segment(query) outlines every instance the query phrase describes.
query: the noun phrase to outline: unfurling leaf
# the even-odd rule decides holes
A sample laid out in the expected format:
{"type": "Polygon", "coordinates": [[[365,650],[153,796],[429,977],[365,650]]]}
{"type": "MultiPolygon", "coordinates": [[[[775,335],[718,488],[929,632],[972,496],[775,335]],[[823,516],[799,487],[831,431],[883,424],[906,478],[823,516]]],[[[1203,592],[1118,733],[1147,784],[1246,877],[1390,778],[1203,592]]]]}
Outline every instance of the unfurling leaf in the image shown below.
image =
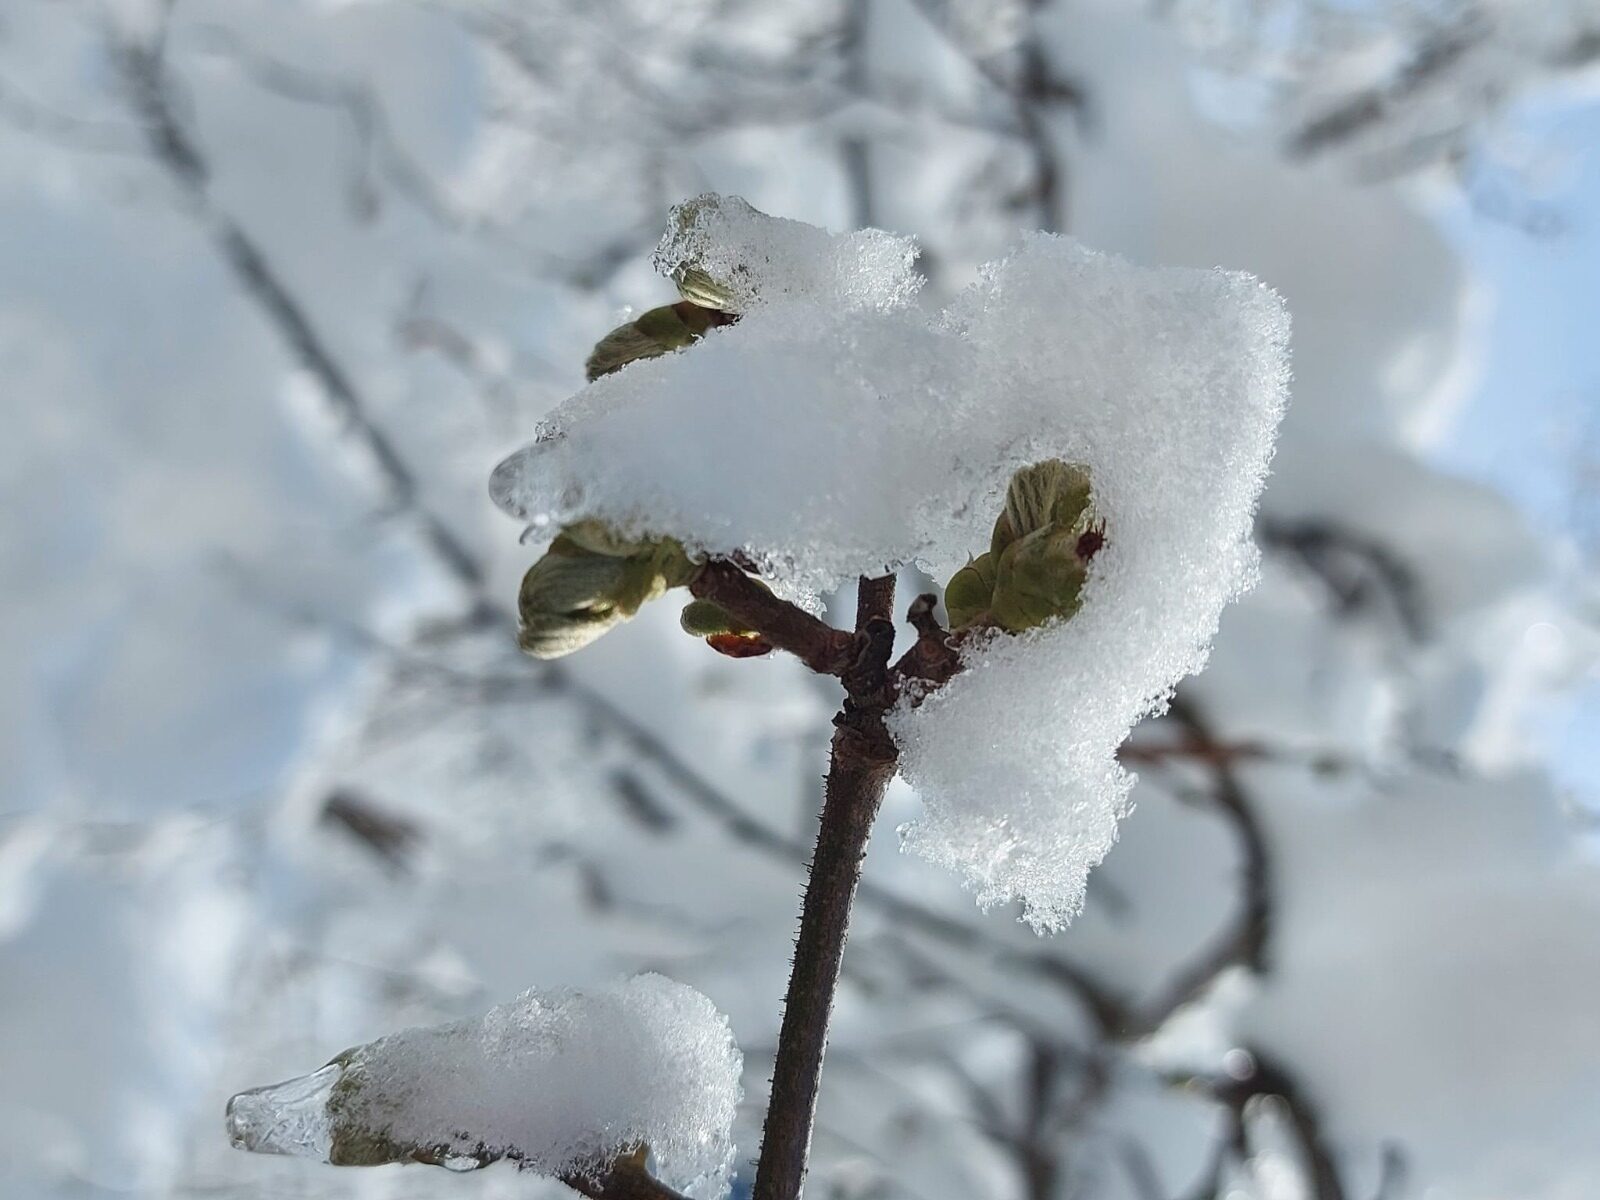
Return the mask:
{"type": "Polygon", "coordinates": [[[959,629],[983,622],[1016,633],[1077,613],[1090,561],[1105,543],[1104,524],[1097,521],[1092,504],[1090,472],[1085,467],[1049,459],[1017,471],[1008,487],[1005,508],[994,525],[990,551],[969,562],[951,578],[944,597],[952,628],[959,629]]]}
{"type": "Polygon", "coordinates": [[[975,622],[989,609],[992,599],[995,580],[994,556],[992,552],[987,552],[970,562],[953,576],[947,585],[945,593],[945,603],[952,628],[962,628],[975,622]]]}
{"type": "Polygon", "coordinates": [[[991,541],[991,551],[997,556],[1016,540],[1047,528],[1062,529],[1077,525],[1091,504],[1091,480],[1088,468],[1055,460],[1047,460],[1018,470],[1008,485],[1005,507],[995,526],[991,541]]]}

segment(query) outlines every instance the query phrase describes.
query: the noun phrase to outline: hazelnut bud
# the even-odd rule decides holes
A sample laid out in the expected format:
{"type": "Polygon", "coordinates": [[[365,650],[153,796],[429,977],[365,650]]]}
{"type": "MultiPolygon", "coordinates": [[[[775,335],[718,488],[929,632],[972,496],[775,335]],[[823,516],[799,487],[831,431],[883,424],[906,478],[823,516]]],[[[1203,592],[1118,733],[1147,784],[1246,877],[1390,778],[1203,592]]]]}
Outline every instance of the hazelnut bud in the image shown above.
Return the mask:
{"type": "Polygon", "coordinates": [[[952,628],[960,629],[983,620],[1015,633],[1076,614],[1090,561],[1104,543],[1104,525],[1094,517],[1088,468],[1056,460],[1049,460],[1017,470],[1008,487],[1005,508],[994,525],[990,550],[956,573],[947,586],[945,600],[952,628]]]}
{"type": "Polygon", "coordinates": [[[587,645],[614,626],[632,617],[644,603],[689,580],[695,567],[676,539],[624,539],[599,521],[584,521],[571,526],[556,538],[545,555],[525,574],[519,594],[519,645],[527,654],[545,659],[563,656],[587,645]]]}

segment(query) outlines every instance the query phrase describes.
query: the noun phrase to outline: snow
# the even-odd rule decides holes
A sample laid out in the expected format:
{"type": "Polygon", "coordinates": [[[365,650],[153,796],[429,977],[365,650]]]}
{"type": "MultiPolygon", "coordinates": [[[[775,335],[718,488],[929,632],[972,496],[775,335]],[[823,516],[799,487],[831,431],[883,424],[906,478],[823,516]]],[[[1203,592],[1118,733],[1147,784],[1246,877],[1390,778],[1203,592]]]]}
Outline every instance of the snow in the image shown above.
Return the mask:
{"type": "Polygon", "coordinates": [[[403,1031],[345,1052],[311,1075],[240,1094],[228,1103],[228,1129],[235,1146],[254,1151],[316,1158],[343,1164],[401,1161],[414,1154],[453,1169],[473,1169],[505,1156],[546,1175],[603,1170],[619,1155],[641,1144],[648,1146],[660,1178],[697,1194],[719,1195],[725,1188],[734,1153],[729,1130],[739,1101],[742,1060],[724,1018],[702,994],[657,975],[641,975],[610,987],[588,991],[530,991],[474,1020],[403,1031]]]}
{"type": "Polygon", "coordinates": [[[719,285],[707,299],[721,302],[707,305],[741,313],[763,304],[808,299],[852,310],[888,311],[906,306],[924,282],[912,269],[917,251],[915,240],[873,228],[834,235],[813,225],[760,213],[742,198],[709,193],[674,206],[652,261],[659,272],[682,284],[686,269],[694,269],[719,285]]]}
{"type": "Polygon", "coordinates": [[[1220,1047],[1248,1047],[1298,1076],[1335,1146],[1354,1163],[1376,1162],[1386,1144],[1402,1149],[1410,1173],[1463,1200],[1516,1195],[1565,1196],[1574,1179],[1595,1179],[1600,1163],[1590,1117],[1600,1109],[1600,1089],[1591,1066],[1600,1052],[1600,1028],[1592,1018],[1600,961],[1592,932],[1600,918],[1600,867],[1545,782],[1522,772],[1481,780],[1410,774],[1378,794],[1363,785],[1308,788],[1290,773],[1271,770],[1258,780],[1274,799],[1259,809],[1274,871],[1274,912],[1297,936],[1275,940],[1271,972],[1257,981],[1234,977],[1181,1040],[1175,1031],[1151,1047],[1154,1058],[1173,1066],[1218,1063],[1220,1047]],[[1196,1055],[1198,1039],[1208,1027],[1213,1044],[1196,1055]]]}
{"type": "Polygon", "coordinates": [[[1281,886],[1280,912],[1300,933],[1278,951],[1274,973],[1234,1021],[1240,1036],[1301,1070],[1315,1085],[1336,1137],[1359,1148],[1399,1140],[1421,1174],[1472,1200],[1512,1194],[1540,1194],[1572,1170],[1600,1171],[1593,1136],[1570,1129],[1571,1115],[1600,1111],[1600,1090],[1591,1067],[1600,1051],[1600,1029],[1592,1019],[1600,962],[1592,933],[1600,920],[1600,875],[1546,786],[1536,778],[1512,775],[1478,782],[1409,777],[1395,795],[1333,803],[1288,794],[1268,819],[1281,886]],[[1360,1019],[1345,1019],[1353,1003],[1360,1019]]]}
{"type": "MultiPolygon", "coordinates": [[[[938,695],[894,718],[905,774],[921,791],[928,813],[905,832],[908,848],[962,872],[985,905],[1020,898],[1035,926],[1057,928],[1080,908],[1088,870],[1109,850],[1132,782],[1114,756],[1135,721],[1158,707],[1181,677],[1199,668],[1223,606],[1251,580],[1257,556],[1248,535],[1287,388],[1287,316],[1277,296],[1239,272],[1145,269],[1055,235],[1030,235],[940,313],[901,307],[903,255],[869,272],[869,260],[845,253],[857,235],[833,239],[755,214],[741,201],[701,200],[686,251],[714,279],[738,277],[741,261],[757,260],[749,312],[687,352],[639,363],[594,384],[556,412],[542,439],[497,468],[492,491],[509,511],[543,526],[596,516],[634,532],[674,536],[698,552],[746,554],[798,588],[823,591],[857,576],[914,563],[940,578],[984,548],[1013,472],[1053,457],[1088,466],[1108,541],[1095,562],[1076,618],[1020,637],[983,640],[966,654],[968,670],[938,695]],[[834,303],[839,258],[855,263],[847,293],[879,297],[880,308],[842,310],[834,303]],[[733,252],[703,249],[724,225],[733,229],[733,252]],[[791,263],[799,278],[783,286],[764,282],[791,263]]],[[[672,232],[657,265],[682,261],[672,232]]]]}
{"type": "MultiPolygon", "coordinates": [[[[710,654],[659,604],[553,673],[519,660],[504,623],[462,634],[437,566],[349,462],[349,442],[302,418],[299,360],[217,257],[209,226],[142,155],[96,152],[16,123],[17,104],[88,121],[93,142],[143,143],[98,5],[9,5],[0,147],[1,345],[15,420],[0,459],[7,611],[0,747],[0,1195],[33,1199],[424,1200],[572,1195],[509,1162],[454,1178],[401,1166],[358,1170],[230,1150],[217,1115],[238,1086],[309,1068],[378,1032],[460,1019],[520,992],[658,969],[715,998],[745,1048],[750,1100],[764,1097],[804,864],[744,834],[810,835],[836,691],[780,656],[759,667],[710,654]],[[419,831],[403,869],[316,816],[330,788],[347,786],[419,831]],[[599,694],[694,771],[678,778],[587,703],[599,694]],[[149,841],[175,817],[196,831],[169,857],[149,841]],[[735,826],[702,807],[697,778],[734,802],[735,826]],[[662,820],[622,801],[615,779],[635,780],[662,820]],[[260,584],[242,591],[216,564],[238,558],[260,584]],[[232,910],[241,929],[225,938],[195,925],[232,910]],[[395,645],[389,655],[338,631],[366,628],[395,645]]],[[[1539,761],[1564,689],[1506,682],[1530,672],[1529,625],[1592,621],[1592,584],[1562,592],[1550,530],[1512,519],[1531,488],[1560,493],[1564,472],[1505,443],[1559,436],[1558,395],[1590,395],[1594,180],[1493,179],[1569,216],[1570,235],[1545,242],[1472,214],[1454,189],[1451,241],[1411,187],[1357,186],[1337,153],[1307,169],[1254,130],[1219,130],[1194,108],[1192,56],[1145,5],[1092,0],[1026,12],[1048,64],[1087,99],[1036,108],[1062,168],[1057,224],[1139,263],[1247,268],[1284,294],[1294,315],[1295,388],[1263,506],[1268,517],[1358,533],[1411,574],[1428,616],[1426,641],[1406,640],[1378,579],[1343,597],[1299,557],[1268,548],[1261,583],[1226,612],[1205,673],[1184,688],[1224,737],[1286,755],[1282,768],[1240,767],[1276,845],[1296,831],[1269,951],[1297,980],[1222,1031],[1221,1050],[1257,1042],[1322,1106],[1347,1197],[1375,1197],[1382,1145],[1415,1142],[1391,1198],[1488,1190],[1526,1200],[1594,1200],[1594,1091],[1558,1097],[1551,1066],[1594,1076],[1594,878],[1494,837],[1464,857],[1435,821],[1381,820],[1422,784],[1393,770],[1411,740],[1475,773],[1488,741],[1498,763],[1539,761]],[[1415,432],[1465,422],[1495,455],[1497,495],[1468,495],[1415,432]],[[1440,1036],[1470,1003],[1496,1057],[1479,1079],[1473,1041],[1440,1036]],[[1320,975],[1312,970],[1348,915],[1361,930],[1320,975]],[[1465,374],[1480,397],[1457,409],[1437,386],[1465,374]],[[1380,988],[1360,969],[1362,940],[1383,946],[1380,988]],[[1382,862],[1384,905],[1365,901],[1367,859],[1382,862]],[[1300,764],[1327,754],[1349,770],[1312,779],[1300,764]],[[1325,784],[1341,819],[1303,816],[1325,784]]],[[[860,99],[847,99],[833,6],[493,5],[515,42],[483,35],[480,6],[271,2],[171,7],[167,68],[182,115],[208,155],[214,201],[255,238],[417,474],[421,496],[477,549],[495,602],[506,606],[529,559],[484,497],[483,472],[579,383],[585,352],[620,316],[673,298],[648,261],[668,203],[711,187],[832,229],[867,221],[919,236],[925,297],[941,304],[1047,211],[1010,102],[923,13],[1015,53],[993,5],[867,5],[860,99]],[[376,104],[377,146],[343,105],[281,94],[257,54],[376,104]],[[865,141],[862,204],[844,151],[865,141]],[[525,46],[550,67],[535,74],[513,60],[525,46]],[[419,207],[418,177],[447,207],[419,207]]],[[[1041,943],[1013,921],[980,918],[949,873],[899,851],[894,828],[921,803],[903,781],[892,787],[865,870],[822,1090],[810,1190],[1003,1200],[1029,1187],[1026,1133],[1063,1168],[1056,1191],[1111,1200],[1197,1195],[1226,1123],[1204,1098],[1170,1088],[1127,1047],[1098,1041],[1075,996],[1027,957],[1086,974],[1128,997],[1157,997],[1236,915],[1242,860],[1197,767],[1141,767],[1134,812],[1068,933],[1041,943]],[[1044,1126],[1031,1124],[1038,1040],[1065,1047],[1044,1126]],[[911,898],[968,936],[952,943],[884,908],[873,888],[911,898]],[[1141,1147],[1162,1186],[1142,1189],[1124,1166],[1141,1147]]],[[[1535,162],[1591,148],[1595,109],[1508,131],[1535,162]]],[[[1581,713],[1559,768],[1591,805],[1595,776],[1581,713]]],[[[1526,805],[1528,790],[1496,779],[1480,807],[1526,805]]],[[[763,1112],[742,1105],[734,1136],[749,1158],[763,1112]]],[[[1218,1023],[1219,988],[1185,1013],[1218,1023]]]]}

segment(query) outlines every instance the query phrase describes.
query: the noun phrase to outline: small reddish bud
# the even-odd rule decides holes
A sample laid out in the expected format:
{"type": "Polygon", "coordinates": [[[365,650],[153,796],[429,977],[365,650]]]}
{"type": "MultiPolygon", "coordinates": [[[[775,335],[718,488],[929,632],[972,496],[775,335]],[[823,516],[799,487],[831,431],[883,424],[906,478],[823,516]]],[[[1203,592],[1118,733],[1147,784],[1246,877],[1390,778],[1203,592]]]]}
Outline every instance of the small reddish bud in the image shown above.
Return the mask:
{"type": "Polygon", "coordinates": [[[704,639],[707,645],[720,654],[732,658],[741,659],[761,656],[771,653],[774,647],[759,635],[735,633],[722,633],[709,636],[704,639]]]}

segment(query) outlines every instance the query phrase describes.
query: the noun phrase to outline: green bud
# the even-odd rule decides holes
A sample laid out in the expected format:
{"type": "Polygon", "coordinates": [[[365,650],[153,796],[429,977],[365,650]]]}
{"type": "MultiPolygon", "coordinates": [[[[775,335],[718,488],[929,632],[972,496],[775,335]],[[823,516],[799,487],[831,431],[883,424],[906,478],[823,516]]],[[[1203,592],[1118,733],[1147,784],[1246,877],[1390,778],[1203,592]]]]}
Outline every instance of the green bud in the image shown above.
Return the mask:
{"type": "Polygon", "coordinates": [[[1097,523],[1092,503],[1090,474],[1086,468],[1059,460],[1049,460],[1017,470],[1008,486],[1005,509],[995,523],[989,551],[956,573],[947,585],[945,600],[952,628],[960,629],[983,619],[1015,634],[1053,620],[1069,618],[1078,611],[1091,560],[1104,543],[1103,523],[1097,523]]]}
{"type": "MultiPolygon", "coordinates": [[[[729,658],[759,658],[764,654],[773,653],[773,644],[741,621],[736,621],[728,610],[707,600],[690,600],[678,616],[678,622],[685,633],[706,639],[706,645],[729,658]]],[[[752,574],[749,580],[762,590],[772,590],[752,574]]]]}
{"type": "Polygon", "coordinates": [[[611,331],[597,344],[586,362],[586,378],[590,382],[641,359],[654,358],[692,345],[711,328],[728,323],[732,318],[727,314],[686,300],[648,310],[638,318],[611,331]]]}
{"type": "Polygon", "coordinates": [[[754,632],[737,621],[723,609],[711,601],[696,599],[685,606],[680,615],[680,624],[684,631],[696,637],[708,637],[730,634],[742,635],[754,632]]]}
{"type": "Polygon", "coordinates": [[[564,546],[572,546],[582,552],[606,557],[648,560],[652,569],[664,577],[667,588],[681,586],[689,581],[696,566],[675,538],[626,537],[608,523],[595,519],[584,519],[564,527],[558,541],[564,546]]]}
{"type": "MultiPolygon", "coordinates": [[[[743,658],[760,656],[772,652],[773,646],[759,632],[745,625],[714,602],[696,598],[685,606],[680,615],[680,625],[687,633],[704,639],[711,648],[728,657],[743,658]]],[[[764,590],[770,590],[765,583],[752,575],[750,580],[764,590]]]]}
{"type": "Polygon", "coordinates": [[[997,520],[991,542],[991,550],[997,556],[1013,542],[1047,526],[1070,527],[1077,523],[1089,507],[1091,499],[1091,479],[1087,468],[1053,459],[1022,468],[1014,474],[1007,491],[1005,510],[997,520]]]}
{"type": "Polygon", "coordinates": [[[671,538],[663,538],[647,543],[647,548],[638,555],[632,556],[637,560],[643,560],[652,574],[660,579],[663,590],[687,585],[699,566],[691,559],[680,542],[671,538]]]}
{"type": "MultiPolygon", "coordinates": [[[[694,599],[684,607],[680,615],[680,625],[686,632],[699,637],[712,637],[724,635],[751,636],[757,632],[738,621],[730,614],[713,602],[701,599],[694,599]]],[[[768,585],[758,577],[750,575],[749,580],[764,591],[770,592],[768,585]]]]}
{"type": "Polygon", "coordinates": [[[682,349],[692,344],[710,327],[707,311],[685,301],[648,310],[635,321],[636,329],[654,341],[666,351],[682,349]]]}
{"type": "Polygon", "coordinates": [[[361,1056],[362,1047],[356,1047],[337,1056],[323,1069],[338,1068],[340,1073],[328,1093],[326,1111],[330,1135],[328,1163],[338,1166],[375,1166],[412,1161],[441,1166],[443,1155],[421,1145],[403,1143],[389,1137],[385,1131],[372,1129],[355,1114],[360,1111],[362,1086],[367,1080],[361,1056]]]}
{"type": "MultiPolygon", "coordinates": [[[[702,243],[704,221],[715,223],[729,215],[741,220],[763,215],[739,198],[708,195],[687,200],[674,206],[670,214],[667,234],[657,252],[654,265],[669,276],[685,300],[709,308],[730,312],[739,311],[737,295],[727,282],[713,277],[698,261],[695,251],[688,248],[702,243]],[[673,260],[669,246],[687,257],[673,260]]],[[[733,272],[743,273],[748,269],[735,265],[733,272]]]]}
{"type": "Polygon", "coordinates": [[[956,572],[946,586],[944,600],[952,629],[959,629],[971,624],[990,609],[995,583],[995,567],[993,553],[985,553],[956,572]]]}
{"type": "Polygon", "coordinates": [[[1048,526],[1013,542],[999,561],[990,616],[1009,632],[1020,632],[1058,618],[1068,618],[1075,614],[1081,602],[1081,590],[1087,578],[1088,563],[1075,550],[1081,533],[1074,529],[1048,526]]]}
{"type": "Polygon", "coordinates": [[[620,603],[629,583],[629,559],[596,554],[561,536],[525,574],[519,593],[519,646],[533,657],[548,659],[563,656],[586,645],[629,616],[620,603]]]}
{"type": "Polygon", "coordinates": [[[650,550],[654,543],[647,539],[625,537],[607,522],[595,519],[583,519],[563,527],[560,539],[572,544],[583,552],[615,558],[625,558],[650,550]]]}
{"type": "Polygon", "coordinates": [[[637,360],[661,356],[670,349],[636,327],[636,323],[630,322],[611,331],[595,346],[585,364],[586,381],[592,382],[637,360]]]}
{"type": "Polygon", "coordinates": [[[615,626],[634,616],[643,604],[688,581],[696,568],[676,539],[623,540],[601,522],[587,521],[575,524],[555,539],[547,553],[525,574],[519,594],[519,646],[531,656],[546,659],[560,657],[582,648],[615,626]]]}

